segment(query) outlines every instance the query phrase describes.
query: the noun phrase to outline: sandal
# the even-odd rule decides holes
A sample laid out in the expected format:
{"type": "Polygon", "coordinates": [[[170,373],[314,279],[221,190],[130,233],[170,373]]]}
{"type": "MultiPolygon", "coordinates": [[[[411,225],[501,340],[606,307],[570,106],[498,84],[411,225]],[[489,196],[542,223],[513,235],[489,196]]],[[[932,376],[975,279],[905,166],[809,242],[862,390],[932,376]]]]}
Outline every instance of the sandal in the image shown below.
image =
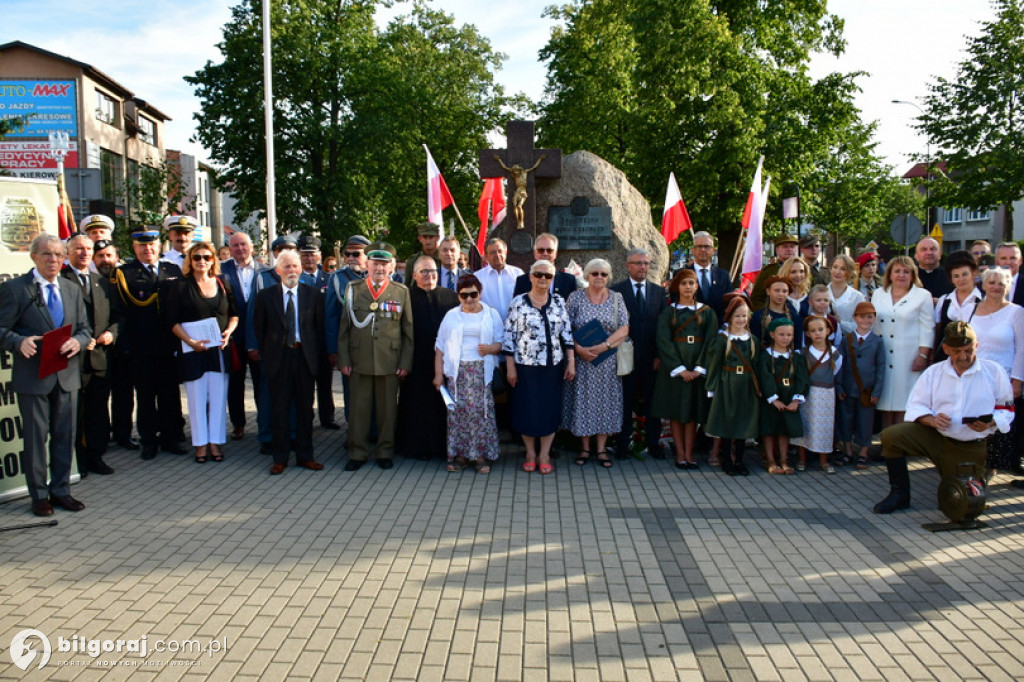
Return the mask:
{"type": "Polygon", "coordinates": [[[203,445],[196,448],[195,453],[195,463],[206,463],[207,459],[207,446],[203,445]]]}
{"type": "Polygon", "coordinates": [[[835,474],[836,470],[834,466],[830,465],[825,465],[822,469],[824,474],[835,474]]]}
{"type": "Polygon", "coordinates": [[[452,459],[447,466],[447,471],[453,473],[462,471],[468,464],[467,460],[460,455],[452,459]]]}
{"type": "Polygon", "coordinates": [[[771,475],[780,475],[784,473],[784,469],[777,465],[773,465],[768,468],[768,473],[771,475]]]}
{"type": "Polygon", "coordinates": [[[607,469],[614,467],[613,462],[609,459],[607,451],[601,451],[597,453],[597,461],[602,467],[607,469]]]}
{"type": "Polygon", "coordinates": [[[868,460],[866,456],[858,456],[856,459],[856,469],[868,469],[868,460]]]}
{"type": "Polygon", "coordinates": [[[223,453],[220,449],[219,445],[213,444],[209,445],[211,456],[211,460],[214,462],[220,462],[224,461],[223,453]]]}
{"type": "Polygon", "coordinates": [[[783,475],[791,475],[795,474],[795,468],[791,467],[784,463],[781,467],[783,475]]]}
{"type": "Polygon", "coordinates": [[[850,454],[844,454],[839,458],[835,461],[835,465],[840,467],[844,466],[848,466],[854,462],[854,457],[850,454]]]}
{"type": "Polygon", "coordinates": [[[534,461],[526,461],[521,465],[522,471],[527,473],[531,473],[537,470],[537,463],[534,461]]]}
{"type": "Polygon", "coordinates": [[[490,466],[485,459],[481,458],[474,461],[474,468],[478,474],[489,474],[491,470],[490,466]]]}
{"type": "Polygon", "coordinates": [[[554,469],[553,465],[550,462],[546,463],[539,463],[538,470],[540,474],[544,475],[552,473],[554,469]]]}
{"type": "Polygon", "coordinates": [[[805,463],[798,463],[796,466],[796,471],[801,472],[805,471],[806,467],[805,463]]]}
{"type": "Polygon", "coordinates": [[[579,454],[574,461],[575,465],[582,466],[586,465],[590,458],[590,451],[586,450],[581,450],[579,454]]]}

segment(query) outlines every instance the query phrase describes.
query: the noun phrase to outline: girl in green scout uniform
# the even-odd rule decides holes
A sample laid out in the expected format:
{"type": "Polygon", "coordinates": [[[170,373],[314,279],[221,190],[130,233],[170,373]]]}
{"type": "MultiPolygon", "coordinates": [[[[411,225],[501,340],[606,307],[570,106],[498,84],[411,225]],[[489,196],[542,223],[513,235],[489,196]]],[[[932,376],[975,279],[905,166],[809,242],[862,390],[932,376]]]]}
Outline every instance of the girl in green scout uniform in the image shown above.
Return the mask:
{"type": "Polygon", "coordinates": [[[717,335],[718,318],[711,308],[696,301],[695,297],[698,290],[697,274],[693,270],[681,269],[674,277],[669,287],[670,293],[677,302],[664,309],[659,316],[656,332],[656,341],[661,361],[656,379],[651,407],[651,417],[669,419],[676,453],[676,466],[681,469],[698,469],[693,454],[696,437],[697,423],[705,421],[707,406],[705,383],[706,369],[706,353],[712,339],[717,335]]]}
{"type": "Polygon", "coordinates": [[[803,426],[799,412],[800,405],[805,401],[805,395],[808,389],[808,377],[803,357],[795,353],[793,342],[795,334],[793,322],[787,318],[777,318],[767,327],[772,346],[759,355],[757,365],[762,391],[768,404],[761,412],[761,434],[764,446],[769,475],[793,474],[794,470],[787,462],[789,438],[803,436],[803,426]],[[780,464],[775,461],[777,452],[780,464]]]}
{"type": "MultiPolygon", "coordinates": [[[[843,366],[843,359],[838,350],[832,346],[829,340],[834,331],[828,318],[811,314],[804,320],[803,327],[809,343],[802,351],[809,382],[807,401],[801,410],[803,425],[803,435],[793,440],[793,444],[800,446],[798,470],[803,471],[806,466],[806,454],[808,450],[819,454],[823,473],[834,475],[835,471],[828,458],[833,448],[835,413],[837,390],[842,393],[842,382],[836,379],[843,366]]],[[[840,401],[846,394],[840,394],[840,401]]]]}
{"type": "Polygon", "coordinates": [[[711,402],[707,428],[708,433],[730,441],[728,451],[722,459],[722,471],[731,476],[748,475],[749,471],[742,461],[745,440],[759,436],[760,390],[753,364],[757,357],[758,344],[749,329],[750,311],[747,298],[737,295],[729,302],[724,315],[726,333],[717,335],[711,343],[707,355],[707,389],[711,402]]]}

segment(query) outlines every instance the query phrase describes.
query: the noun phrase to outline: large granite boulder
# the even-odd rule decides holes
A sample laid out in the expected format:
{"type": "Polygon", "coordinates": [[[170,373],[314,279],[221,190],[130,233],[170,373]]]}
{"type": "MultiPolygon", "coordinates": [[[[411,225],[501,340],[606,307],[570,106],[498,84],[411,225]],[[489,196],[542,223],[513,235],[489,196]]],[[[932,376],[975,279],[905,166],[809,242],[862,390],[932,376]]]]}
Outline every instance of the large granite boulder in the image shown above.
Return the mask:
{"type": "Polygon", "coordinates": [[[628,275],[625,265],[627,251],[639,247],[647,249],[651,255],[650,281],[660,283],[668,272],[669,252],[660,231],[653,223],[649,203],[627,179],[624,173],[603,159],[588,151],[577,151],[564,157],[561,177],[554,180],[537,182],[537,233],[548,231],[548,209],[553,206],[569,206],[576,197],[587,198],[591,207],[611,207],[612,237],[610,250],[597,251],[560,249],[557,265],[560,269],[566,267],[570,260],[575,260],[582,268],[591,258],[600,257],[609,261],[613,269],[613,282],[620,281],[628,275]]]}

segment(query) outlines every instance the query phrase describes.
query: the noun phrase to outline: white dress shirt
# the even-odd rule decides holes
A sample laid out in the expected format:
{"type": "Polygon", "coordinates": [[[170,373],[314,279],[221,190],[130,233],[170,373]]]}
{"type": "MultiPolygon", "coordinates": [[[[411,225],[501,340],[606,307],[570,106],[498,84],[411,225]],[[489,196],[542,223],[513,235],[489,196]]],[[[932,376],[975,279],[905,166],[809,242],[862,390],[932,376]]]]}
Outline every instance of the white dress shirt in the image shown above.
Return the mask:
{"type": "Polygon", "coordinates": [[[489,265],[475,272],[476,277],[480,280],[482,286],[481,301],[497,311],[503,323],[506,318],[515,287],[515,281],[525,273],[517,267],[506,264],[502,270],[495,270],[489,265]]]}
{"type": "Polygon", "coordinates": [[[916,382],[906,405],[905,422],[914,422],[922,416],[944,414],[950,418],[951,424],[947,430],[938,429],[943,436],[962,441],[975,441],[994,431],[977,432],[961,422],[963,418],[993,415],[996,429],[1007,434],[1015,414],[1005,407],[1013,405],[1012,388],[1005,372],[997,363],[977,357],[973,365],[958,377],[949,359],[925,369],[916,382]]]}

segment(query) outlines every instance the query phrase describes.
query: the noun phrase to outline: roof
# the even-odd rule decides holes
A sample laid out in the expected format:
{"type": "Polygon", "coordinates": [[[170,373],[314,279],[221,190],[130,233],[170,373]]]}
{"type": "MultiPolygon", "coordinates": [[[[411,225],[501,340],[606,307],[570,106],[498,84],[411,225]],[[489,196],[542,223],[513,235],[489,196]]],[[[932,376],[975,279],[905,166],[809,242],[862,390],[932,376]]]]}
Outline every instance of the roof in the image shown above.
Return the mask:
{"type": "Polygon", "coordinates": [[[0,53],[6,50],[18,48],[30,50],[51,58],[73,65],[81,69],[87,75],[95,81],[115,92],[121,97],[134,100],[140,109],[165,121],[171,120],[171,118],[151,105],[146,101],[136,97],[134,93],[98,69],[87,63],[76,60],[70,57],[58,54],[21,41],[12,41],[0,45],[0,53]]]}
{"type": "MultiPolygon", "coordinates": [[[[928,169],[929,164],[924,162],[917,163],[901,177],[904,179],[924,179],[929,176],[928,169]]],[[[937,164],[931,164],[940,170],[946,171],[947,167],[946,162],[940,162],[937,164]]]]}

